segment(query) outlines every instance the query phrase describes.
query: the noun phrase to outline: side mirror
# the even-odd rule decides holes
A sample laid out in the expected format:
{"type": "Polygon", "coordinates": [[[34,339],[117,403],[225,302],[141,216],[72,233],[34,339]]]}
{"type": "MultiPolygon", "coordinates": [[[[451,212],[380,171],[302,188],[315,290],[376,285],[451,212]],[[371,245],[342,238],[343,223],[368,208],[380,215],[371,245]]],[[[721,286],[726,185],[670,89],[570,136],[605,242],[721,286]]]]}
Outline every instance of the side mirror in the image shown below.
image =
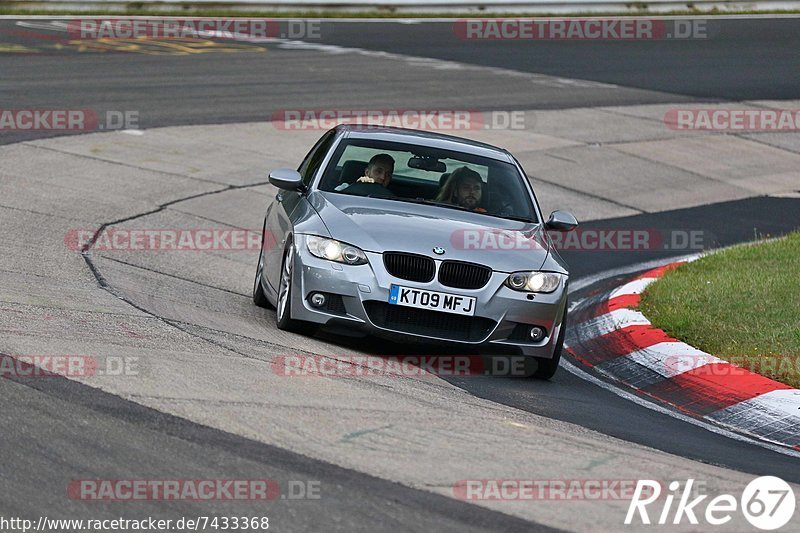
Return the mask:
{"type": "Polygon", "coordinates": [[[559,231],[572,231],[578,226],[578,222],[572,214],[566,211],[558,210],[552,212],[549,219],[545,224],[546,228],[559,231]]]}
{"type": "Polygon", "coordinates": [[[268,177],[270,184],[271,184],[281,189],[293,191],[302,189],[303,185],[303,180],[301,174],[294,169],[282,168],[270,172],[268,177]]]}

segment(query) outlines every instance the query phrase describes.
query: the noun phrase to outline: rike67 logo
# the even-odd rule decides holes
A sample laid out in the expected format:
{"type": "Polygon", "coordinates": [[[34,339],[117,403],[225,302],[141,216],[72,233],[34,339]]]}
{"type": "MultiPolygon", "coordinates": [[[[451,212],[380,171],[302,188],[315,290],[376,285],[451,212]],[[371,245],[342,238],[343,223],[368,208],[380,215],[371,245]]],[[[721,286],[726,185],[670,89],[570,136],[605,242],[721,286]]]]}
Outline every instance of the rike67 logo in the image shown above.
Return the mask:
{"type": "Polygon", "coordinates": [[[684,518],[689,524],[699,525],[698,516],[704,518],[706,523],[713,526],[721,526],[730,522],[736,513],[741,512],[751,525],[760,530],[775,530],[788,524],[794,514],[796,503],[794,492],[789,484],[780,478],[772,476],[764,476],[755,479],[746,486],[739,499],[730,494],[719,495],[706,502],[707,494],[698,495],[693,491],[694,479],[688,479],[682,488],[680,481],[672,481],[668,486],[668,491],[659,512],[658,504],[652,505],[662,496],[662,485],[656,480],[639,480],[636,487],[624,521],[627,526],[633,524],[636,516],[641,524],[676,525],[681,524],[684,518]],[[651,504],[650,512],[657,512],[652,518],[647,509],[651,504]]]}

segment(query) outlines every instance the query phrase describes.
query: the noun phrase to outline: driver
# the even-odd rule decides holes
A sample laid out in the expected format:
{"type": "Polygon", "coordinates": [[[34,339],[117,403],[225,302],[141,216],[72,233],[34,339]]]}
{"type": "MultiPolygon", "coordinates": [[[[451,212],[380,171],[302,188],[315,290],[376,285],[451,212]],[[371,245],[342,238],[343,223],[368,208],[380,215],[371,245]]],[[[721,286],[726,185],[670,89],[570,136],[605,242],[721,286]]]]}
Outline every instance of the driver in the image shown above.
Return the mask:
{"type": "Polygon", "coordinates": [[[487,211],[480,206],[483,192],[483,182],[480,175],[475,171],[463,166],[452,172],[437,196],[436,200],[456,205],[474,211],[483,213],[487,211]]]}
{"type": "Polygon", "coordinates": [[[374,156],[370,159],[363,176],[357,179],[356,182],[345,187],[337,187],[335,190],[349,194],[353,194],[363,196],[372,196],[390,198],[395,196],[388,188],[391,181],[394,165],[394,159],[388,154],[382,153],[374,156]]]}

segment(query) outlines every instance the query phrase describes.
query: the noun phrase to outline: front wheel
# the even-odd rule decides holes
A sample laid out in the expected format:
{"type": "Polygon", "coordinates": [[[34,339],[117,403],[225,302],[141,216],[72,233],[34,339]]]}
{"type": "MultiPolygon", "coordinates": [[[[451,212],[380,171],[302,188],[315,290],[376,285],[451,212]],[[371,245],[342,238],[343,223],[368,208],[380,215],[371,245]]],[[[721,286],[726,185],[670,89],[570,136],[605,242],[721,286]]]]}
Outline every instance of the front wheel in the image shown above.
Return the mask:
{"type": "Polygon", "coordinates": [[[547,380],[552,378],[558,368],[564,342],[567,323],[567,311],[565,306],[564,315],[562,319],[560,331],[557,340],[553,356],[551,359],[537,358],[536,359],[538,366],[533,375],[533,378],[547,380]]]}

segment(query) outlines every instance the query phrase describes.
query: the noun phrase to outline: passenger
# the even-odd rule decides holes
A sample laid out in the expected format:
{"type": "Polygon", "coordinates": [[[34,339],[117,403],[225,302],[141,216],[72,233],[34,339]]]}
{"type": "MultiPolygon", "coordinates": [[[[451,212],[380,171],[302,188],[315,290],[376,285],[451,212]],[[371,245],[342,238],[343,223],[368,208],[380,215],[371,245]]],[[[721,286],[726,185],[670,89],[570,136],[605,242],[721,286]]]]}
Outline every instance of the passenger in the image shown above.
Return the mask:
{"type": "Polygon", "coordinates": [[[336,190],[349,194],[364,196],[368,196],[385,197],[390,198],[395,196],[388,188],[391,181],[394,165],[394,159],[388,154],[383,153],[375,155],[371,158],[364,172],[364,176],[359,177],[356,182],[346,187],[337,187],[336,190]]]}
{"type": "Polygon", "coordinates": [[[465,166],[454,170],[447,180],[436,198],[437,201],[453,204],[471,210],[478,212],[487,212],[479,205],[481,204],[483,189],[483,182],[480,175],[475,171],[465,166]]]}

